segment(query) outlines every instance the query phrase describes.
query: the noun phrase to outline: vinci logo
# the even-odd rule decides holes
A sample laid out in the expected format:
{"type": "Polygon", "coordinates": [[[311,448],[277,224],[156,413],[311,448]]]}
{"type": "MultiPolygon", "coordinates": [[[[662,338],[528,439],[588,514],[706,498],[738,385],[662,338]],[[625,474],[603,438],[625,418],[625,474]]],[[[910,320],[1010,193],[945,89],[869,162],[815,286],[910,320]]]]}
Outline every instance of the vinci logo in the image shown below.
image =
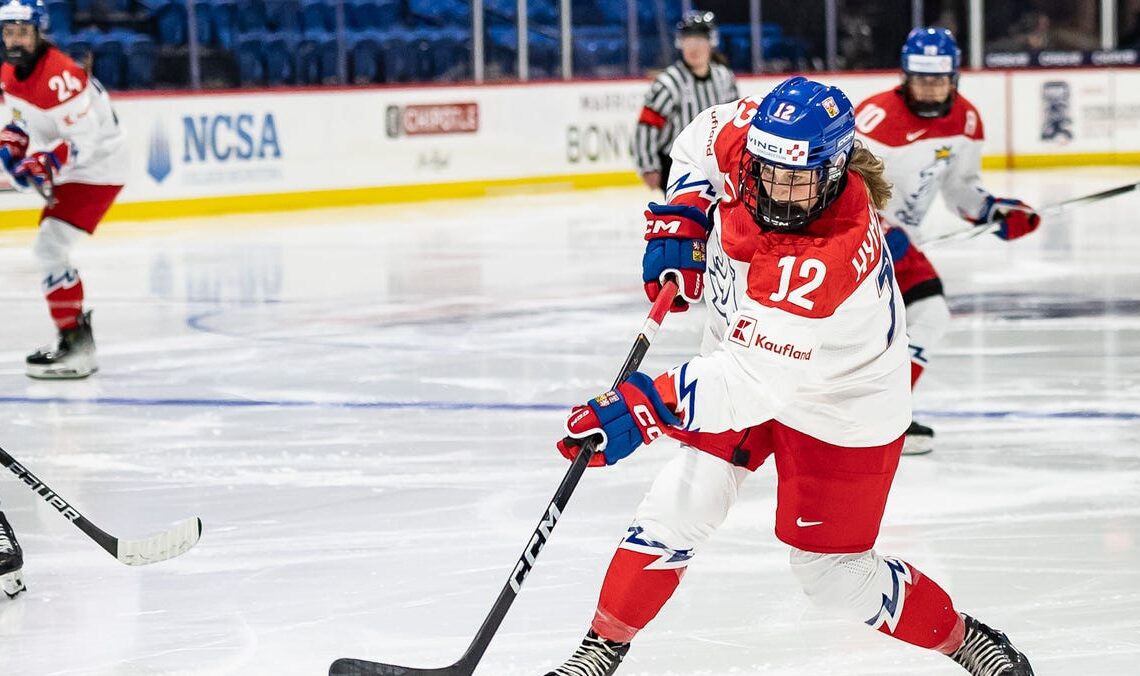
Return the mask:
{"type": "Polygon", "coordinates": [[[761,130],[755,127],[750,127],[747,138],[747,148],[750,153],[778,164],[794,166],[806,166],[808,162],[807,151],[810,145],[807,141],[783,138],[761,130]]]}

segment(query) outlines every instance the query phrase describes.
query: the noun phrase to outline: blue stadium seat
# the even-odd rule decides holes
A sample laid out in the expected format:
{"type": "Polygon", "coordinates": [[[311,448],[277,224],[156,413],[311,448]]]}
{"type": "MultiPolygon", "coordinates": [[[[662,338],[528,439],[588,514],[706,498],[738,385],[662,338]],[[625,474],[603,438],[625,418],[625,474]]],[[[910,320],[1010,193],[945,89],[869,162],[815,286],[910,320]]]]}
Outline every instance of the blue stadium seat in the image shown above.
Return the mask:
{"type": "Polygon", "coordinates": [[[265,83],[266,73],[264,47],[266,36],[263,32],[248,32],[243,34],[237,39],[236,52],[240,86],[260,86],[265,83]]]}
{"type": "Polygon", "coordinates": [[[381,81],[381,52],[378,34],[372,31],[350,35],[347,47],[349,51],[348,55],[350,66],[350,81],[356,84],[367,84],[381,81]]]}
{"type": "Polygon", "coordinates": [[[301,5],[300,0],[265,0],[267,26],[270,31],[295,34],[301,31],[301,5]]]}
{"type": "Polygon", "coordinates": [[[237,4],[234,0],[212,0],[209,11],[210,23],[213,43],[227,50],[233,50],[238,35],[237,4]]]}
{"type": "Polygon", "coordinates": [[[387,82],[407,82],[413,78],[413,65],[405,32],[390,31],[382,34],[378,38],[381,54],[381,65],[382,81],[387,82]]]}
{"type": "Polygon", "coordinates": [[[345,0],[345,20],[347,28],[354,31],[365,31],[381,28],[381,14],[379,4],[374,0],[345,0]]]}
{"type": "Polygon", "coordinates": [[[271,86],[292,85],[295,81],[295,65],[294,52],[297,42],[296,34],[269,33],[264,45],[264,49],[266,76],[266,83],[271,86]]]}
{"type": "Polygon", "coordinates": [[[470,28],[472,23],[471,6],[469,0],[408,0],[408,13],[412,23],[416,27],[447,27],[470,28]]]}
{"type": "MultiPolygon", "coordinates": [[[[194,0],[193,5],[195,12],[195,19],[198,45],[207,45],[214,44],[217,40],[213,18],[213,2],[210,0],[194,0]]],[[[189,33],[187,36],[189,40],[189,33]]]]}
{"type": "Polygon", "coordinates": [[[561,49],[560,38],[558,34],[540,30],[529,30],[528,35],[528,62],[530,71],[529,78],[552,78],[560,75],[561,65],[560,55],[561,49]]]}
{"type": "Polygon", "coordinates": [[[560,21],[560,3],[556,0],[530,0],[528,4],[528,22],[531,27],[544,28],[558,28],[560,21]]]}
{"type": "Polygon", "coordinates": [[[72,0],[71,3],[76,12],[88,12],[92,10],[94,4],[94,0],[72,0]]]}
{"type": "Polygon", "coordinates": [[[335,17],[333,7],[325,0],[303,0],[301,10],[300,24],[302,32],[306,33],[317,32],[327,32],[333,30],[335,25],[335,17]]]}
{"type": "Polygon", "coordinates": [[[181,45],[187,43],[187,25],[188,21],[186,8],[184,4],[172,0],[168,1],[154,7],[152,15],[156,23],[156,34],[159,43],[165,45],[181,45]]]}
{"type": "Polygon", "coordinates": [[[485,0],[484,5],[484,24],[489,28],[513,27],[517,25],[517,4],[516,0],[485,0]]]}
{"type": "Polygon", "coordinates": [[[72,8],[70,3],[65,0],[53,0],[46,5],[49,21],[49,28],[50,34],[54,37],[69,35],[72,29],[72,8]]]}
{"type": "Polygon", "coordinates": [[[154,83],[155,64],[157,59],[157,48],[154,41],[150,36],[138,33],[133,33],[123,37],[124,54],[126,61],[125,86],[130,89],[147,89],[153,87],[154,83]]]}
{"type": "Polygon", "coordinates": [[[432,47],[432,56],[434,65],[431,79],[435,81],[460,81],[472,78],[471,57],[471,32],[469,28],[453,28],[432,29],[427,36],[432,47]]]}
{"type": "Polygon", "coordinates": [[[61,46],[67,54],[79,63],[83,64],[89,55],[93,55],[93,42],[101,37],[99,30],[88,28],[73,34],[61,42],[61,46]]]}
{"type": "Polygon", "coordinates": [[[320,46],[323,35],[309,30],[298,42],[295,54],[295,71],[297,84],[304,85],[316,85],[322,82],[321,64],[321,55],[320,46]],[[319,39],[317,35],[322,35],[319,39]]]}
{"type": "Polygon", "coordinates": [[[120,90],[125,88],[124,74],[126,70],[122,31],[113,31],[93,38],[91,43],[94,59],[92,73],[107,89],[120,90]]]}
{"type": "Polygon", "coordinates": [[[377,0],[376,21],[376,28],[380,30],[388,30],[399,27],[402,17],[401,0],[377,0]]]}
{"type": "Polygon", "coordinates": [[[320,40],[319,45],[321,69],[321,80],[323,84],[338,84],[338,60],[339,56],[337,35],[330,33],[325,36],[320,40]]]}
{"type": "Polygon", "coordinates": [[[261,0],[242,0],[236,3],[237,11],[238,32],[243,33],[265,31],[268,25],[268,18],[265,3],[261,0]]]}
{"type": "Polygon", "coordinates": [[[625,27],[599,27],[597,28],[580,28],[576,30],[573,39],[573,53],[574,73],[578,76],[587,76],[604,77],[625,74],[628,68],[628,59],[626,44],[625,27]]]}

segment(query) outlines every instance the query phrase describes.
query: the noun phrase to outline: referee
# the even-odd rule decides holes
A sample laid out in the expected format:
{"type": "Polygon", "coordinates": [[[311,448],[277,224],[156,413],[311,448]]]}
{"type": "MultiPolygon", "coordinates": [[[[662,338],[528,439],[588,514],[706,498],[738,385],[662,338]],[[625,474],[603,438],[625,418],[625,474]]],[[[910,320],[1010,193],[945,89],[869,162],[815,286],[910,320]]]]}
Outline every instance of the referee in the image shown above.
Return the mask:
{"type": "Polygon", "coordinates": [[[719,45],[719,36],[713,12],[693,12],[686,15],[677,25],[675,44],[682,57],[662,71],[655,79],[645,99],[633,139],[633,152],[639,174],[649,188],[666,190],[671,162],[669,154],[674,138],[705,108],[739,99],[734,75],[728,67],[714,61],[714,49],[719,45]]]}

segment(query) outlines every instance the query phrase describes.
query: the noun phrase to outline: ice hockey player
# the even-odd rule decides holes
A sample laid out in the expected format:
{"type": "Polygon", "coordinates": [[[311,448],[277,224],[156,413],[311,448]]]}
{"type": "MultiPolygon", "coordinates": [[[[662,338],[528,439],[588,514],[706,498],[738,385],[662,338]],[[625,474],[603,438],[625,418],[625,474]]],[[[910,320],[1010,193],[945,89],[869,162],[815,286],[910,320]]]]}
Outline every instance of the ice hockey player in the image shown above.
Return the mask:
{"type": "Polygon", "coordinates": [[[677,25],[675,44],[682,56],[657,76],[645,98],[633,138],[633,151],[638,171],[648,188],[665,190],[670,164],[669,150],[675,138],[701,111],[710,106],[735,100],[739,97],[733,71],[713,58],[719,43],[719,32],[712,12],[689,12],[677,25]]]}
{"type": "Polygon", "coordinates": [[[22,576],[22,569],[23,563],[22,550],[16,538],[15,534],[4,513],[0,510],[0,588],[9,598],[13,598],[25,589],[22,576]]]}
{"type": "Polygon", "coordinates": [[[7,107],[12,111],[12,119],[0,132],[0,163],[16,190],[41,192],[47,203],[41,214],[33,251],[41,269],[43,290],[59,336],[55,346],[41,349],[26,358],[26,374],[35,378],[84,378],[97,370],[90,312],[83,312],[84,290],[78,272],[71,264],[69,255],[74,243],[92,234],[123,186],[127,170],[126,144],[108,97],[100,84],[63,52],[45,39],[49,19],[44,0],[0,0],[0,25],[4,46],[4,62],[0,69],[0,82],[7,107]]]}
{"type": "Polygon", "coordinates": [[[654,380],[642,372],[571,412],[559,452],[574,458],[581,439],[599,435],[602,446],[591,465],[612,464],[664,434],[682,441],[680,452],[657,476],[609,565],[590,630],[573,655],[547,676],[613,675],[635,635],[649,623],[673,594],[697,550],[723,522],[744,480],[771,456],[778,478],[775,533],[789,547],[791,569],[811,600],[896,639],[947,655],[975,676],[1027,676],[1033,673],[1027,660],[1003,634],[958,611],[943,588],[904,559],[881,555],[873,549],[911,415],[909,372],[902,303],[876,212],[889,198],[880,161],[856,142],[853,105],[840,90],[795,76],[761,99],[750,98],[709,108],[681,133],[672,150],[672,190],[667,205],[649,204],[643,276],[649,297],[656,298],[664,275],[680,278],[685,299],[700,301],[699,279],[705,265],[723,270],[716,285],[710,280],[707,329],[701,353],[654,380]],[[718,217],[711,226],[705,215],[715,205],[718,217]]]}
{"type": "MultiPolygon", "coordinates": [[[[1039,223],[1039,215],[1020,199],[996,198],[980,183],[981,158],[984,136],[983,122],[975,107],[957,91],[961,53],[951,33],[943,28],[917,28],[910,33],[902,48],[902,85],[870,97],[856,108],[856,128],[865,145],[885,162],[885,178],[893,186],[891,199],[880,214],[906,309],[912,388],[928,364],[929,356],[948,327],[950,314],[939,275],[918,246],[922,241],[920,226],[938,191],[961,218],[975,224],[998,223],[997,236],[1004,240],[1017,239],[1035,230],[1039,223]]],[[[913,421],[907,431],[903,454],[916,455],[933,451],[933,429],[913,421]]]]}

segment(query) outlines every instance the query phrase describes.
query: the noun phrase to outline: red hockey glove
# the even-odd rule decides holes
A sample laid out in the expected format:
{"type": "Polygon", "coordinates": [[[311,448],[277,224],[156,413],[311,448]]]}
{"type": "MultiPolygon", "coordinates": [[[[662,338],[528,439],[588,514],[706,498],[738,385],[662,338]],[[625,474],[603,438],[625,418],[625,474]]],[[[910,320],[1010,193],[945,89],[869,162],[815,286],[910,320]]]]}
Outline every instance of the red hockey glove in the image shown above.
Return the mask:
{"type": "Polygon", "coordinates": [[[989,207],[986,221],[999,224],[999,229],[994,234],[1005,241],[1019,238],[1036,230],[1040,223],[1040,216],[1033,208],[1020,200],[1004,198],[992,199],[992,203],[989,207]]]}
{"type": "Polygon", "coordinates": [[[9,123],[0,132],[0,162],[9,173],[14,173],[17,164],[25,158],[29,143],[28,134],[20,127],[13,123],[9,123]]]}
{"type": "Polygon", "coordinates": [[[615,389],[601,395],[583,405],[574,408],[566,423],[568,436],[557,443],[558,450],[566,458],[572,460],[576,457],[584,440],[597,435],[601,437],[597,450],[591,458],[589,466],[611,465],[630,454],[643,443],[648,443],[664,434],[663,426],[677,425],[681,422],[665,403],[648,376],[640,372],[635,372],[615,389]]]}
{"type": "Polygon", "coordinates": [[[662,205],[651,202],[646,213],[646,249],[643,258],[643,280],[647,296],[650,301],[655,301],[667,277],[672,276],[678,281],[679,291],[670,311],[678,312],[687,310],[690,303],[700,302],[703,291],[703,278],[706,267],[705,244],[708,236],[709,226],[707,216],[696,207],[678,204],[662,205]]]}
{"type": "Polygon", "coordinates": [[[55,154],[48,152],[36,152],[19,162],[16,167],[13,176],[17,181],[24,181],[31,180],[40,185],[47,184],[52,184],[55,171],[59,169],[61,164],[55,154]]]}

